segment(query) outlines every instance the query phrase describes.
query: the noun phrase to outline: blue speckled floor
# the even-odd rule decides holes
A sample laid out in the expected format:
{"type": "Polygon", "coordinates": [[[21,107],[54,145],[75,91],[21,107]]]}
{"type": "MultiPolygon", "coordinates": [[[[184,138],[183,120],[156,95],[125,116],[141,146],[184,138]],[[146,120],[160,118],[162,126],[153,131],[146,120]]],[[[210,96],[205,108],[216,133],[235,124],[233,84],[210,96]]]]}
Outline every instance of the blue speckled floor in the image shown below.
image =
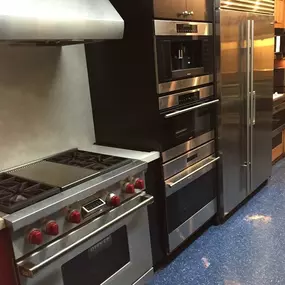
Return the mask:
{"type": "Polygon", "coordinates": [[[285,159],[274,166],[272,177],[267,186],[258,193],[244,206],[223,225],[218,227],[212,227],[191,245],[170,264],[155,275],[153,281],[148,285],[199,285],[261,285],[280,284],[285,285],[285,159]]]}

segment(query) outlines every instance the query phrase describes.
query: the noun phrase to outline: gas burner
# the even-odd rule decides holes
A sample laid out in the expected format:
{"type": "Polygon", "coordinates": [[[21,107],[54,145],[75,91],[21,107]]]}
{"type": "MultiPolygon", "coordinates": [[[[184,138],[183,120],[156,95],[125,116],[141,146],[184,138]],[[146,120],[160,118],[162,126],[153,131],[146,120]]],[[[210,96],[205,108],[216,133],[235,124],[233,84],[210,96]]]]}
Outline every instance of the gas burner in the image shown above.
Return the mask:
{"type": "Polygon", "coordinates": [[[106,171],[110,171],[117,168],[127,164],[131,161],[125,158],[118,157],[100,154],[89,152],[77,150],[71,150],[66,152],[65,152],[50,158],[46,161],[57,163],[84,168],[94,170],[101,173],[106,170],[106,171]]]}
{"type": "Polygon", "coordinates": [[[45,184],[34,182],[30,180],[20,178],[3,172],[0,176],[0,211],[2,211],[9,214],[19,210],[44,199],[56,194],[60,192],[59,188],[52,187],[45,184]]]}

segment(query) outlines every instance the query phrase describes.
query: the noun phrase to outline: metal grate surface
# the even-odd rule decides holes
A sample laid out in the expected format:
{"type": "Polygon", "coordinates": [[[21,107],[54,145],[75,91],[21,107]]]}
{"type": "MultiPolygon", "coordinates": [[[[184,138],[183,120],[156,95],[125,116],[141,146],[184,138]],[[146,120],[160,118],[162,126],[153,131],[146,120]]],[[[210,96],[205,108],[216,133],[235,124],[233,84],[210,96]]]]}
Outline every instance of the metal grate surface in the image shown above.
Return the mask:
{"type": "Polygon", "coordinates": [[[272,15],[274,14],[275,1],[273,0],[231,0],[225,1],[227,0],[221,0],[220,8],[225,9],[232,10],[245,11],[258,13],[272,15]]]}

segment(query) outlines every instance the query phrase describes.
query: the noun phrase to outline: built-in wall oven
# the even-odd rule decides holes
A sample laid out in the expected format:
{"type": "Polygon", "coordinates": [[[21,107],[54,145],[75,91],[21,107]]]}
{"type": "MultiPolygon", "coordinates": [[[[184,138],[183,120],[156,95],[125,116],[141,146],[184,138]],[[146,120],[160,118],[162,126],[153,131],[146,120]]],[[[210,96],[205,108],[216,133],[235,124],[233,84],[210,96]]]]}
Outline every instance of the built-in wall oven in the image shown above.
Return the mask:
{"type": "Polygon", "coordinates": [[[215,136],[216,108],[219,100],[215,98],[214,89],[212,85],[190,89],[159,97],[159,104],[161,120],[161,134],[163,169],[165,186],[166,208],[166,214],[168,237],[168,253],[170,253],[195,232],[205,223],[215,215],[217,207],[216,204],[216,187],[217,183],[216,176],[216,162],[219,158],[215,156],[215,136]]]}
{"type": "Polygon", "coordinates": [[[155,31],[156,54],[158,93],[161,94],[180,90],[205,84],[212,83],[214,70],[213,64],[214,60],[213,47],[213,23],[178,21],[156,20],[154,21],[155,31]]]}

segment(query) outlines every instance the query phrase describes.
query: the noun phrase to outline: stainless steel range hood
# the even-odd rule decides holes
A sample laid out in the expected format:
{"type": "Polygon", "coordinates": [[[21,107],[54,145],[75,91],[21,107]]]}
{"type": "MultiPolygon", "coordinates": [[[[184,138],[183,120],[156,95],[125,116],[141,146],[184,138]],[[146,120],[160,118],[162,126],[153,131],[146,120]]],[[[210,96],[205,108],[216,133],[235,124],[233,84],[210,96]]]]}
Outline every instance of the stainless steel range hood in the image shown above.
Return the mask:
{"type": "Polygon", "coordinates": [[[124,27],[124,21],[109,1],[110,0],[0,0],[0,41],[5,41],[12,43],[56,44],[73,44],[98,40],[113,39],[119,39],[123,37],[124,27]]]}

